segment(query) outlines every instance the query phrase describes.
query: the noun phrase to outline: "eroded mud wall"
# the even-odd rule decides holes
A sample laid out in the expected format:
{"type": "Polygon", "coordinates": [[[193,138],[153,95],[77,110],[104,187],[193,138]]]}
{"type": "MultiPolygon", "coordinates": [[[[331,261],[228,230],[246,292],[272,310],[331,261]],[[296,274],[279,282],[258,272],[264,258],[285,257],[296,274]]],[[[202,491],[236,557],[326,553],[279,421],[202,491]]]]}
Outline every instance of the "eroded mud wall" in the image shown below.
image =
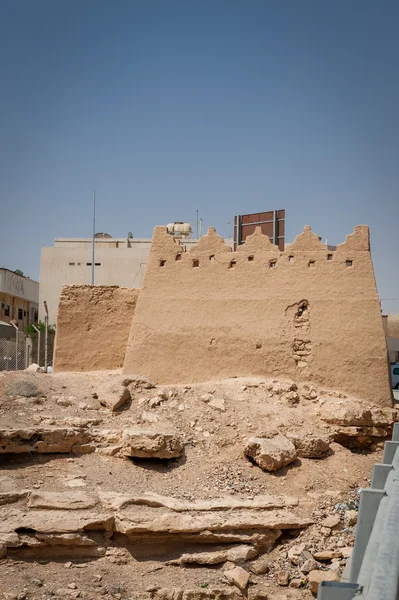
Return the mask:
{"type": "Polygon", "coordinates": [[[58,309],[54,359],[54,371],[89,371],[107,369],[116,369],[122,367],[131,324],[139,290],[113,286],[70,285],[62,288],[58,309]]]}
{"type": "Polygon", "coordinates": [[[175,242],[164,227],[155,228],[150,258],[134,316],[125,358],[124,371],[146,374],[161,383],[191,382],[238,376],[269,376],[290,377],[298,381],[309,381],[367,399],[384,406],[391,402],[386,345],[370,251],[368,226],[358,226],[335,251],[330,251],[308,227],[281,253],[259,229],[234,253],[212,227],[188,253],[175,242]]]}

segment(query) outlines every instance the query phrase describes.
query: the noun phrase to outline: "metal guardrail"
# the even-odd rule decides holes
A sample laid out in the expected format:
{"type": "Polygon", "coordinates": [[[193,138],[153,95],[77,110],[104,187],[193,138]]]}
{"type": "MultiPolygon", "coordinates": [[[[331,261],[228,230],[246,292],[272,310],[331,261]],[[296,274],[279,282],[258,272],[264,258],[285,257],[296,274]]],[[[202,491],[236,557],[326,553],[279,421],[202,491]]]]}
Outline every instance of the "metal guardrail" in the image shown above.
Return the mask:
{"type": "Polygon", "coordinates": [[[320,582],[317,600],[399,600],[399,423],[394,423],[392,441],[385,442],[383,464],[374,464],[370,488],[361,490],[359,509],[354,548],[350,559],[348,581],[344,574],[341,582],[320,582]]]}

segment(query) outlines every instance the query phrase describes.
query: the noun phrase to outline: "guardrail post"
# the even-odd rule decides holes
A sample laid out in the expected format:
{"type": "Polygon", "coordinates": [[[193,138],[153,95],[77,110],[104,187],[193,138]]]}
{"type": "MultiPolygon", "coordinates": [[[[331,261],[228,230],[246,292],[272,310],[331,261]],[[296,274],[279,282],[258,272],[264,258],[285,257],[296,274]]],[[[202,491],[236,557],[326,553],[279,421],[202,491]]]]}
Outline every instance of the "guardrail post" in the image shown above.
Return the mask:
{"type": "Polygon", "coordinates": [[[399,423],[394,423],[393,428],[392,437],[392,441],[399,441],[399,423]]]}
{"type": "Polygon", "coordinates": [[[336,582],[322,581],[319,586],[317,600],[351,600],[355,597],[358,590],[359,590],[359,586],[354,583],[344,583],[336,582]]]}
{"type": "Polygon", "coordinates": [[[359,508],[355,542],[352,556],[350,576],[350,582],[354,583],[357,581],[364,556],[367,545],[369,541],[374,522],[379,506],[381,500],[385,494],[384,490],[366,489],[362,489],[361,494],[359,508]]]}
{"type": "Polygon", "coordinates": [[[391,465],[393,461],[397,449],[398,449],[399,445],[399,441],[386,441],[384,445],[384,450],[383,463],[391,465]]]}
{"type": "Polygon", "coordinates": [[[382,490],[384,489],[389,472],[392,470],[393,466],[390,464],[375,464],[373,467],[371,486],[372,489],[382,490]]]}

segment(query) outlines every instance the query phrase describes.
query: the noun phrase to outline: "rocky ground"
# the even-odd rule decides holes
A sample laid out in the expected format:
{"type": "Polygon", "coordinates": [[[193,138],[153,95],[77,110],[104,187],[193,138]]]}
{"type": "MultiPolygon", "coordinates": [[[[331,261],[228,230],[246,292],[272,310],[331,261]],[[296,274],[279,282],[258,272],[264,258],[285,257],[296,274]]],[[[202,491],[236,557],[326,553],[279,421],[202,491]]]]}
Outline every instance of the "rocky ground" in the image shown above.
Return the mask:
{"type": "Polygon", "coordinates": [[[145,598],[159,600],[232,600],[243,595],[255,600],[311,598],[322,578],[339,579],[353,546],[360,487],[367,487],[373,464],[381,460],[384,439],[390,435],[396,411],[368,406],[357,399],[289,381],[257,379],[234,379],[187,386],[158,386],[144,377],[127,377],[115,372],[42,374],[34,373],[0,374],[0,571],[3,599],[84,598],[145,598]]]}

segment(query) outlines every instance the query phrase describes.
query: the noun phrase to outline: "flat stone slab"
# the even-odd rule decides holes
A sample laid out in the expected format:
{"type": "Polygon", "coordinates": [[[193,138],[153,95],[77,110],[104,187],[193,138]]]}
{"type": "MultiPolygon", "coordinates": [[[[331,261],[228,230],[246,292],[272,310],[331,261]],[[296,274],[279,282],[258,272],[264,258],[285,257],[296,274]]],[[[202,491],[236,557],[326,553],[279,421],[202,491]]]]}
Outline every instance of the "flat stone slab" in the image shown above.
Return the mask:
{"type": "Polygon", "coordinates": [[[124,430],[122,439],[123,443],[122,449],[120,453],[125,456],[141,458],[154,458],[169,459],[179,457],[184,452],[184,446],[179,436],[172,433],[165,433],[146,430],[134,429],[133,428],[124,430]]]}

